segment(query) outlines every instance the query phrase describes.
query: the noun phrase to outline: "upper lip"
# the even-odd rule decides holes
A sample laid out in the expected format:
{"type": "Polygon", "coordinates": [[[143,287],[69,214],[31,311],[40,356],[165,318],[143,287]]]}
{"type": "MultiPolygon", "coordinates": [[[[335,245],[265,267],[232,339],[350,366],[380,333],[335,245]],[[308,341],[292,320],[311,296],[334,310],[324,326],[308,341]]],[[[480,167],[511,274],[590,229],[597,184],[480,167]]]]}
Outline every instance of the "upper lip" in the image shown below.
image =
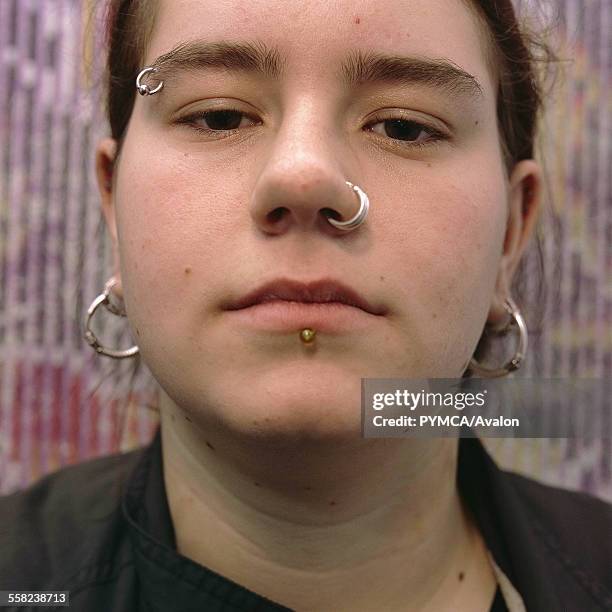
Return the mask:
{"type": "Polygon", "coordinates": [[[359,308],[371,314],[378,315],[385,314],[386,310],[382,307],[370,303],[356,291],[341,282],[331,279],[324,279],[308,282],[302,282],[286,278],[282,278],[268,282],[236,300],[231,302],[226,306],[226,310],[236,310],[246,308],[257,304],[275,300],[293,301],[307,303],[319,303],[338,302],[359,308]]]}

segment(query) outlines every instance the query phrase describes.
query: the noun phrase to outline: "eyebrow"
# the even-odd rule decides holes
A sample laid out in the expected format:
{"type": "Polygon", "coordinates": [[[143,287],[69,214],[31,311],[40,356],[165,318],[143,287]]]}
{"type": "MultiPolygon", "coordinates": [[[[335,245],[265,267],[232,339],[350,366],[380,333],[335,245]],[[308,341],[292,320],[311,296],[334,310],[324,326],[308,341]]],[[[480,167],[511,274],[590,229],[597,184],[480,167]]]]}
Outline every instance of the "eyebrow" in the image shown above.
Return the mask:
{"type": "MultiPolygon", "coordinates": [[[[381,52],[356,50],[349,55],[342,64],[338,75],[347,89],[359,85],[382,83],[406,85],[421,84],[445,90],[451,93],[462,93],[477,97],[482,96],[482,87],[475,77],[449,60],[386,54],[381,52]]],[[[265,43],[258,41],[206,41],[198,39],[181,43],[156,59],[152,66],[158,69],[154,79],[164,80],[180,73],[213,68],[255,74],[271,80],[278,80],[285,72],[286,63],[277,49],[268,47],[265,43]]]]}

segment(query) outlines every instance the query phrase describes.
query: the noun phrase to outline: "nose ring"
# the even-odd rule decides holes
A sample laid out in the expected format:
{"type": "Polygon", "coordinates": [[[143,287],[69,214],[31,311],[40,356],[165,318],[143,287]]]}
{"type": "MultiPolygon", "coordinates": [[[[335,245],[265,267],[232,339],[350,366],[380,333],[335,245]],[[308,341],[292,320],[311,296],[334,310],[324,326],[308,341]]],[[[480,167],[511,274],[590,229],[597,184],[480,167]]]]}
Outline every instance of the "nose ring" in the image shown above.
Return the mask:
{"type": "Polygon", "coordinates": [[[338,221],[331,218],[327,218],[328,222],[338,229],[345,231],[350,231],[361,225],[366,219],[369,209],[369,199],[366,193],[359,187],[346,180],[345,182],[349,188],[351,188],[357,195],[359,199],[360,205],[359,209],[355,216],[346,221],[338,221]]]}

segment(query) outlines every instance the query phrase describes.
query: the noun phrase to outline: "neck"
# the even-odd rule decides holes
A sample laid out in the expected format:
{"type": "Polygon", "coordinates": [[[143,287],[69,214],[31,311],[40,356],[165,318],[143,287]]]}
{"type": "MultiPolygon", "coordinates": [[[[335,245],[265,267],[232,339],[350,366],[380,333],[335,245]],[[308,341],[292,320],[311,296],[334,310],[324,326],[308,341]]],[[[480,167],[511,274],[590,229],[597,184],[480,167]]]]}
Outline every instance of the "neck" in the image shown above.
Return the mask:
{"type": "Polygon", "coordinates": [[[481,561],[486,552],[461,503],[455,484],[457,449],[456,439],[354,439],[332,443],[311,440],[273,441],[256,436],[237,439],[229,433],[200,428],[187,421],[176,406],[162,407],[162,440],[165,485],[179,553],[260,594],[289,607],[303,610],[348,608],[358,610],[384,609],[445,610],[444,602],[452,600],[457,611],[457,589],[469,599],[477,584],[487,602],[496,585],[481,561]]]}

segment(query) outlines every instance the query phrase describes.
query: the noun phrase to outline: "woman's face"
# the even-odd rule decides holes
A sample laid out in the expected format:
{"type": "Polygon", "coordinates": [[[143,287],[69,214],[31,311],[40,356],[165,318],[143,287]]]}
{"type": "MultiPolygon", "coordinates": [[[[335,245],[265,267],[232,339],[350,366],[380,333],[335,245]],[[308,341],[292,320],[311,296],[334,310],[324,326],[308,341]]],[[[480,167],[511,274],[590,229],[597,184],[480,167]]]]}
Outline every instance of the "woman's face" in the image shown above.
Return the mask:
{"type": "MultiPolygon", "coordinates": [[[[360,378],[460,377],[473,353],[499,287],[506,287],[512,253],[503,250],[521,243],[520,204],[504,171],[495,114],[495,79],[487,65],[486,44],[477,19],[461,0],[371,0],[290,2],[286,0],[161,0],[145,66],[185,41],[253,43],[252,49],[275,49],[276,74],[210,66],[188,71],[173,68],[163,75],[164,88],[154,96],[137,97],[120,158],[113,193],[103,194],[106,216],[118,247],[118,271],[132,332],[142,356],[169,398],[200,423],[221,422],[243,432],[326,434],[359,428],[360,378]],[[279,277],[306,282],[331,279],[345,283],[387,314],[375,315],[348,307],[308,307],[281,323],[225,309],[226,304],[279,277]],[[370,197],[370,212],[364,225],[347,234],[333,228],[324,217],[330,208],[346,219],[356,213],[359,202],[344,181],[358,184],[370,197]],[[371,81],[377,70],[368,70],[354,83],[348,77],[364,64],[376,54],[405,57],[405,68],[371,81]],[[319,327],[314,345],[304,345],[297,336],[303,327],[319,327]],[[225,109],[235,112],[189,118],[193,113],[225,109]]],[[[98,156],[112,155],[112,141],[101,142],[98,156]]]]}

